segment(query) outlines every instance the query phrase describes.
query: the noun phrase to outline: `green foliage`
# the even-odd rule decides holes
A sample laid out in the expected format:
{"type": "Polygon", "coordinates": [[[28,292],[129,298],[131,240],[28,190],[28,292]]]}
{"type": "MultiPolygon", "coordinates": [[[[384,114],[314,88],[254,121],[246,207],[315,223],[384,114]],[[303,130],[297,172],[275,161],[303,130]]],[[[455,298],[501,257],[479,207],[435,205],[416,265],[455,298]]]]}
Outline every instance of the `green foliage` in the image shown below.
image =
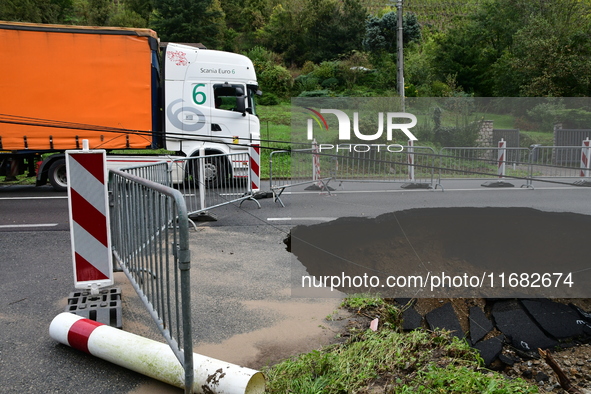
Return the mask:
{"type": "Polygon", "coordinates": [[[258,104],[266,106],[273,106],[278,105],[280,104],[280,100],[278,96],[276,94],[272,93],[264,93],[263,95],[258,98],[257,103],[258,104]]]}
{"type": "Polygon", "coordinates": [[[301,75],[294,79],[294,92],[300,93],[306,91],[310,91],[317,90],[320,85],[320,79],[316,77],[312,74],[306,75],[301,75]]]}
{"type": "Polygon", "coordinates": [[[318,62],[335,58],[339,55],[346,53],[358,48],[364,31],[364,21],[367,13],[357,0],[345,0],[341,2],[334,0],[306,0],[302,2],[298,0],[285,0],[273,9],[268,23],[262,28],[257,31],[257,37],[265,46],[278,53],[282,53],[285,61],[291,64],[302,64],[307,60],[318,62]]]}
{"type": "Polygon", "coordinates": [[[424,394],[442,392],[450,394],[462,394],[469,393],[492,394],[538,393],[536,386],[528,386],[523,380],[516,380],[512,381],[495,375],[491,373],[485,375],[481,372],[476,371],[464,366],[447,365],[443,368],[434,365],[430,365],[427,370],[423,370],[418,374],[416,383],[408,385],[401,390],[400,393],[417,393],[424,394]]]}
{"type": "Polygon", "coordinates": [[[292,83],[292,77],[288,70],[279,65],[272,65],[262,71],[259,75],[259,82],[261,87],[281,97],[287,97],[287,95],[291,89],[292,83]]]}
{"type": "Polygon", "coordinates": [[[464,90],[483,96],[588,96],[591,91],[591,46],[586,38],[591,34],[590,14],[591,4],[575,0],[568,0],[557,2],[542,2],[535,0],[485,0],[469,18],[451,28],[444,34],[438,35],[436,41],[438,45],[432,66],[438,71],[440,81],[446,75],[457,75],[457,81],[464,90]]]}
{"type": "Polygon", "coordinates": [[[359,310],[365,310],[369,308],[373,308],[380,307],[386,305],[386,301],[382,298],[377,295],[365,294],[357,294],[346,297],[341,304],[341,307],[359,310]]]}
{"type": "Polygon", "coordinates": [[[122,3],[125,9],[132,11],[137,14],[146,21],[149,22],[153,9],[153,0],[126,0],[122,3]]]}
{"type": "Polygon", "coordinates": [[[109,21],[109,25],[112,26],[127,27],[144,28],[148,26],[148,21],[145,19],[138,13],[125,5],[120,5],[116,7],[117,11],[110,17],[109,21]]]}
{"type": "Polygon", "coordinates": [[[556,25],[556,21],[550,20],[542,16],[537,16],[530,21],[529,25],[520,30],[514,37],[513,55],[508,62],[510,69],[516,73],[521,81],[520,94],[527,96],[563,96],[567,97],[586,96],[591,95],[591,45],[588,39],[591,29],[588,22],[585,27],[580,25],[575,29],[568,26],[556,25]]]}
{"type": "Polygon", "coordinates": [[[277,64],[277,55],[261,46],[257,46],[245,54],[252,60],[256,70],[259,84],[263,93],[271,93],[280,98],[286,98],[291,90],[293,84],[293,80],[290,72],[284,67],[277,64]]]}
{"type": "Polygon", "coordinates": [[[466,342],[439,332],[414,331],[408,334],[398,333],[387,328],[382,328],[377,332],[367,331],[355,336],[348,342],[331,346],[292,358],[265,370],[268,380],[268,393],[338,393],[365,392],[370,385],[388,382],[388,392],[404,393],[419,392],[423,393],[440,392],[464,394],[469,393],[494,393],[498,394],[521,393],[536,393],[538,388],[529,385],[521,379],[508,380],[498,373],[490,372],[485,374],[481,372],[479,365],[481,361],[476,352],[466,342]]]}
{"type": "Polygon", "coordinates": [[[72,0],[3,0],[0,4],[0,20],[11,21],[39,23],[65,23],[72,8],[72,0]]]}
{"type": "Polygon", "coordinates": [[[469,97],[460,97],[453,99],[449,98],[446,102],[446,108],[436,107],[433,110],[433,121],[434,125],[433,132],[433,141],[441,146],[450,147],[459,147],[474,146],[480,129],[480,123],[474,120],[471,116],[474,110],[474,106],[473,99],[469,97]],[[443,124],[443,119],[444,113],[447,113],[447,119],[453,123],[453,126],[447,126],[443,124]]]}
{"type": "Polygon", "coordinates": [[[330,97],[331,95],[329,90],[326,89],[324,90],[304,91],[299,94],[299,97],[330,97]]]}
{"type": "MultiPolygon", "coordinates": [[[[371,16],[366,21],[365,35],[362,43],[364,48],[368,51],[376,53],[382,52],[395,53],[397,46],[397,41],[398,19],[397,12],[391,11],[381,17],[371,16]]],[[[403,41],[405,45],[414,42],[419,41],[421,37],[421,31],[419,23],[415,15],[411,13],[407,13],[403,15],[403,41]]]]}
{"type": "Polygon", "coordinates": [[[184,42],[194,43],[200,42],[213,49],[221,46],[222,35],[225,29],[224,14],[219,2],[219,0],[155,0],[154,7],[154,16],[151,22],[151,27],[155,29],[163,41],[184,42]]]}

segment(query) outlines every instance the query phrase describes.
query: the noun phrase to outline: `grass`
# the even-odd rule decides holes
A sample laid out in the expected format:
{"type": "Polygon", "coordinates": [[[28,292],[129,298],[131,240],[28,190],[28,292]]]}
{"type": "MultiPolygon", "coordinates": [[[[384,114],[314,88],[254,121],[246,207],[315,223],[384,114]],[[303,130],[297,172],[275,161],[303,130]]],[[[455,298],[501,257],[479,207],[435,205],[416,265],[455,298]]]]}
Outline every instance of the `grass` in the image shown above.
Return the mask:
{"type": "Polygon", "coordinates": [[[36,177],[34,176],[29,177],[26,173],[16,176],[16,180],[12,181],[6,181],[4,176],[0,177],[0,184],[5,185],[35,185],[36,181],[36,177]]]}
{"type": "Polygon", "coordinates": [[[469,346],[466,342],[441,331],[416,330],[408,333],[401,332],[397,323],[401,311],[386,300],[376,296],[355,295],[346,299],[341,306],[359,314],[378,316],[383,323],[378,331],[356,329],[349,332],[349,339],[345,342],[331,345],[284,361],[264,370],[268,378],[267,393],[323,393],[368,393],[371,387],[379,389],[371,392],[406,393],[455,393],[459,394],[476,393],[502,394],[509,393],[538,393],[537,388],[520,379],[510,380],[498,373],[482,368],[482,362],[477,351],[469,346]]]}

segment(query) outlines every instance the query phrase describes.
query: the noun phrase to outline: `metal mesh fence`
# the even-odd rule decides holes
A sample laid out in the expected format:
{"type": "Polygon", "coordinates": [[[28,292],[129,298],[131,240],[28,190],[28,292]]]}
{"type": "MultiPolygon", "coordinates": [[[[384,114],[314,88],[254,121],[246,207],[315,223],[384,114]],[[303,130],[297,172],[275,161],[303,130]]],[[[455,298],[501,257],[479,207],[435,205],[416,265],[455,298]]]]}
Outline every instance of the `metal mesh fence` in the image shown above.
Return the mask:
{"type": "Polygon", "coordinates": [[[172,168],[172,178],[182,180],[176,186],[185,198],[189,215],[194,215],[218,207],[232,203],[240,202],[249,199],[253,199],[251,185],[249,181],[250,163],[250,156],[246,153],[207,155],[176,160],[172,168]]]}
{"type": "Polygon", "coordinates": [[[190,261],[187,212],[184,199],[178,191],[135,175],[111,169],[110,191],[111,195],[111,224],[113,255],[130,281],[169,345],[185,370],[185,392],[193,386],[193,360],[191,322],[190,261]]]}

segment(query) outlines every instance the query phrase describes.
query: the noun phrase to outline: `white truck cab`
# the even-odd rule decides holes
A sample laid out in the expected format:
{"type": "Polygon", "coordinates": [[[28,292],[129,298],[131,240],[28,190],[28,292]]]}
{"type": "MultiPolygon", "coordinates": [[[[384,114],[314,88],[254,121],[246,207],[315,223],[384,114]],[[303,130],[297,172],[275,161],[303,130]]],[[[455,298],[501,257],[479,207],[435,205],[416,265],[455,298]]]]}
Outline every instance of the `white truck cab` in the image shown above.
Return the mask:
{"type": "Polygon", "coordinates": [[[198,48],[185,45],[171,43],[167,45],[164,56],[164,112],[167,150],[181,152],[186,156],[197,156],[200,148],[204,147],[209,154],[246,152],[253,141],[258,144],[260,137],[260,124],[255,110],[254,95],[259,93],[253,62],[248,57],[233,53],[198,48]]]}

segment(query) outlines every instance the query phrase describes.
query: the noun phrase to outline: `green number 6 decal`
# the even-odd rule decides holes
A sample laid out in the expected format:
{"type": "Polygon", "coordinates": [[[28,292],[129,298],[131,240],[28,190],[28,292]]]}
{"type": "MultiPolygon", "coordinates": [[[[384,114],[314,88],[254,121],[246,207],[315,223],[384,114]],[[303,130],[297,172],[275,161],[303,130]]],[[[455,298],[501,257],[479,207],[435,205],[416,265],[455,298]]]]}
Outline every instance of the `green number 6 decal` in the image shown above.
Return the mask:
{"type": "Polygon", "coordinates": [[[204,104],[206,101],[206,93],[202,91],[198,91],[199,87],[204,87],[207,85],[200,83],[202,84],[196,84],[193,89],[193,101],[198,105],[204,104]]]}

